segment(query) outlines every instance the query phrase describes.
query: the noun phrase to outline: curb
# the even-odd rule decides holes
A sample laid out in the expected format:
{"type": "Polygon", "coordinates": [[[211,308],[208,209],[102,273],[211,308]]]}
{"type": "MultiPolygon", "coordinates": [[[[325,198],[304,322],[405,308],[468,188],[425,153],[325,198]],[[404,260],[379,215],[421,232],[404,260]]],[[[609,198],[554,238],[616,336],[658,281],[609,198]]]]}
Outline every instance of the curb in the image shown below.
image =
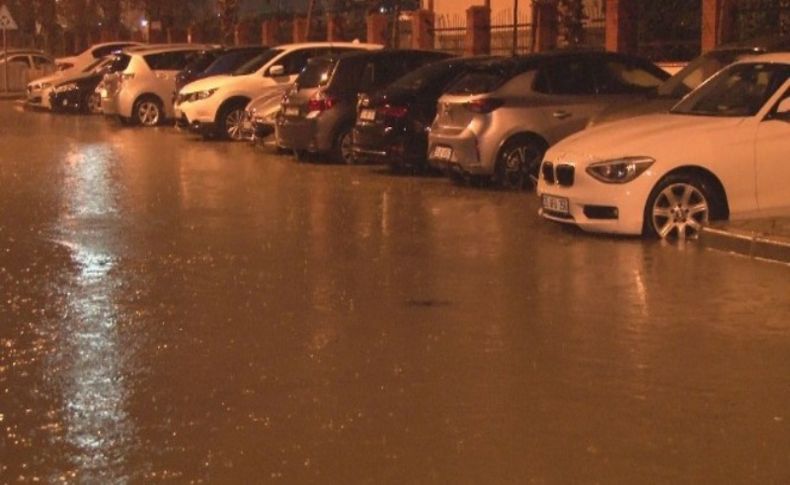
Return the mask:
{"type": "Polygon", "coordinates": [[[700,242],[703,246],[708,248],[742,255],[757,259],[790,264],[790,240],[777,236],[762,233],[724,229],[713,227],[705,227],[700,235],[700,242]]]}

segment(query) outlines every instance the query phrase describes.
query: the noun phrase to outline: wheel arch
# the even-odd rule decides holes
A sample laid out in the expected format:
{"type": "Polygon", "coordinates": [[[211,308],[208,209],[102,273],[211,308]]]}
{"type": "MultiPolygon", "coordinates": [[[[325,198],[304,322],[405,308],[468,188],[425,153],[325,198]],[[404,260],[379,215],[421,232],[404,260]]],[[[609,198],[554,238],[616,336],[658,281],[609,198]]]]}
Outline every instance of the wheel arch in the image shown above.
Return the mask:
{"type": "Polygon", "coordinates": [[[707,181],[711,184],[711,188],[715,190],[718,196],[721,207],[716,209],[721,212],[715,215],[717,219],[728,219],[730,213],[727,193],[721,181],[714,173],[707,169],[697,165],[689,164],[679,166],[664,174],[658,181],[656,185],[662,180],[668,176],[689,174],[697,176],[707,181]]]}
{"type": "Polygon", "coordinates": [[[230,97],[222,102],[218,108],[215,117],[216,121],[219,122],[220,116],[224,111],[228,107],[234,105],[239,105],[244,104],[244,108],[252,100],[248,96],[240,95],[236,95],[230,97]]]}

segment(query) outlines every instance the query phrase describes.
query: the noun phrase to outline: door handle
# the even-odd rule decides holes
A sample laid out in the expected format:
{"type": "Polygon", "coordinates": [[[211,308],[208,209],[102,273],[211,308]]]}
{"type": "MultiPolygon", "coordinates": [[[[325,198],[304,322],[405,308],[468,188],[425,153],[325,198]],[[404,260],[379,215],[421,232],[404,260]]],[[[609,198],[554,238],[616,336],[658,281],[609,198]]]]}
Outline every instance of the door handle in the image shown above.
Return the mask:
{"type": "Polygon", "coordinates": [[[557,119],[564,119],[569,117],[573,115],[572,114],[566,111],[562,110],[558,110],[553,113],[553,117],[557,119]]]}

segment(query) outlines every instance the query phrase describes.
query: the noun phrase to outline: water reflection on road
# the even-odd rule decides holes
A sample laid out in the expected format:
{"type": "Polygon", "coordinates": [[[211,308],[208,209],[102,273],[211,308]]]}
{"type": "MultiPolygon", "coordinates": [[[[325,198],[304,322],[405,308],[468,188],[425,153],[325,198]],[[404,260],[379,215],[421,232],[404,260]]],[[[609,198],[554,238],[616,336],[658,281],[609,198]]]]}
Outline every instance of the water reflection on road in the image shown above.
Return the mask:
{"type": "Polygon", "coordinates": [[[790,274],[786,268],[703,251],[633,239],[593,237],[539,221],[533,196],[454,186],[439,178],[394,176],[379,168],[303,164],[240,144],[201,142],[167,129],[123,129],[100,119],[13,112],[2,104],[0,161],[0,330],[0,479],[117,483],[172,479],[176,481],[360,483],[672,482],[780,481],[790,473],[786,377],[790,368],[790,274]]]}

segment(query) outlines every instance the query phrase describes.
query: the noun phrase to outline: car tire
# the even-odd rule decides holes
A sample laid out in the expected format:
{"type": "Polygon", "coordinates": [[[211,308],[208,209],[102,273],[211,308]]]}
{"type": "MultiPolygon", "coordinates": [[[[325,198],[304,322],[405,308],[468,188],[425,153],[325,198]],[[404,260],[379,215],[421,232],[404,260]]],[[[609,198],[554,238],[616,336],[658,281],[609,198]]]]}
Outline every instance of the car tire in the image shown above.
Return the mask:
{"type": "Polygon", "coordinates": [[[353,140],[352,139],[352,130],[349,126],[341,129],[335,139],[335,142],[333,148],[333,158],[336,162],[351,165],[355,164],[356,160],[353,154],[352,147],[353,140]]]}
{"type": "Polygon", "coordinates": [[[547,149],[541,144],[528,138],[516,138],[508,141],[502,148],[499,153],[496,161],[494,178],[497,185],[508,190],[522,190],[526,188],[533,188],[540,163],[547,149]]]}
{"type": "Polygon", "coordinates": [[[81,107],[82,112],[86,114],[96,114],[100,112],[101,106],[101,98],[99,94],[94,91],[90,91],[84,96],[81,107]]]}
{"type": "Polygon", "coordinates": [[[644,213],[643,233],[648,236],[663,239],[674,239],[681,240],[697,238],[703,227],[713,220],[724,218],[723,201],[715,186],[707,178],[694,173],[678,173],[666,176],[657,183],[648,197],[644,213]]]}
{"type": "Polygon", "coordinates": [[[133,106],[132,116],[135,123],[145,127],[151,127],[159,125],[162,121],[164,112],[162,103],[159,99],[152,96],[145,96],[138,99],[133,106]]]}
{"type": "Polygon", "coordinates": [[[240,102],[233,102],[221,108],[217,121],[217,130],[218,134],[222,139],[234,141],[240,141],[244,139],[244,134],[243,125],[245,117],[245,111],[246,103],[240,102]]]}

